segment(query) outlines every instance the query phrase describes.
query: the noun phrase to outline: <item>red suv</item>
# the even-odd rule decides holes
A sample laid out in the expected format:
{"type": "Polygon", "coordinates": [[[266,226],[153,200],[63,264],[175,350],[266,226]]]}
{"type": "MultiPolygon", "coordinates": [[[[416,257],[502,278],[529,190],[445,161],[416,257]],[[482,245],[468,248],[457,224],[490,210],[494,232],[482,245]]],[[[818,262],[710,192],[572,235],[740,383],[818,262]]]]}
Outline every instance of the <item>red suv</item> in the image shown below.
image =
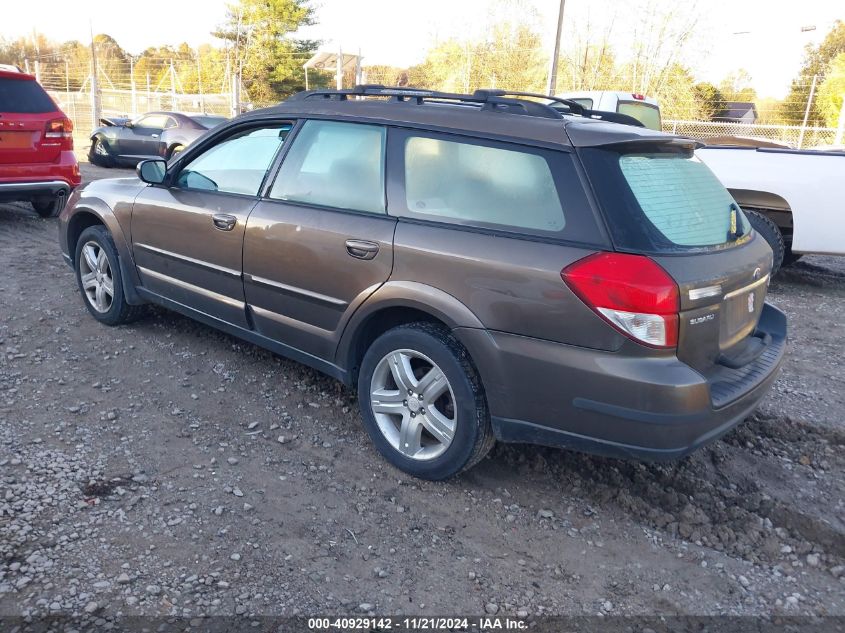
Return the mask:
{"type": "Polygon", "coordinates": [[[31,75],[14,71],[0,70],[0,202],[29,201],[41,217],[55,217],[61,211],[72,189],[81,183],[79,167],[73,150],[72,123],[31,75]]]}

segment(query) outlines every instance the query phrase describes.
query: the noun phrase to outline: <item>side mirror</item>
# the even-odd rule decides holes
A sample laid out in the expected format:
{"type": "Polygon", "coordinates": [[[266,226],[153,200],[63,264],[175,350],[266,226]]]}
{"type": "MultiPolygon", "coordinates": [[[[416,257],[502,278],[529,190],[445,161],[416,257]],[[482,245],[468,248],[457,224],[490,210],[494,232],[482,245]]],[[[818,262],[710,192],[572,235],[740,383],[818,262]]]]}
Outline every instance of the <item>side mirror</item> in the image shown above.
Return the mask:
{"type": "Polygon", "coordinates": [[[136,168],[136,172],[139,178],[144,182],[151,184],[162,184],[165,178],[167,166],[166,161],[159,159],[153,159],[151,160],[145,160],[139,163],[136,168]]]}

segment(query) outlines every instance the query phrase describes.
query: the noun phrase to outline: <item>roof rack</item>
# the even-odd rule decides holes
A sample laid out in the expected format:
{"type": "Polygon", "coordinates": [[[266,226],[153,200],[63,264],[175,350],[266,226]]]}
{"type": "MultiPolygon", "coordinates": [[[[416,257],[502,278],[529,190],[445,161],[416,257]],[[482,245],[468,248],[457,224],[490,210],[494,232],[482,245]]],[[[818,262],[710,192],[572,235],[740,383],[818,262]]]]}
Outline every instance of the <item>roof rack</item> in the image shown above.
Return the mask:
{"type": "Polygon", "coordinates": [[[362,84],[350,89],[340,89],[336,90],[324,89],[300,92],[289,97],[289,101],[326,99],[344,101],[352,97],[387,97],[394,102],[421,105],[427,101],[431,103],[441,103],[478,104],[481,110],[504,112],[556,119],[562,119],[564,115],[575,115],[587,118],[593,118],[643,127],[643,124],[636,119],[627,115],[588,109],[573,100],[536,93],[490,89],[480,89],[471,94],[452,93],[408,87],[390,87],[379,84],[362,84]],[[532,99],[541,99],[556,102],[554,106],[539,101],[529,100],[519,97],[528,97],[532,99]],[[558,108],[557,104],[563,106],[567,109],[558,108]]]}
{"type": "MultiPolygon", "coordinates": [[[[641,127],[645,127],[643,123],[632,116],[614,112],[590,109],[586,107],[574,100],[555,96],[550,96],[539,93],[498,90],[476,90],[475,94],[481,93],[487,95],[504,96],[528,97],[549,100],[566,107],[566,112],[587,118],[591,118],[641,127]]],[[[559,112],[564,112],[558,105],[551,105],[550,107],[559,112]]]]}

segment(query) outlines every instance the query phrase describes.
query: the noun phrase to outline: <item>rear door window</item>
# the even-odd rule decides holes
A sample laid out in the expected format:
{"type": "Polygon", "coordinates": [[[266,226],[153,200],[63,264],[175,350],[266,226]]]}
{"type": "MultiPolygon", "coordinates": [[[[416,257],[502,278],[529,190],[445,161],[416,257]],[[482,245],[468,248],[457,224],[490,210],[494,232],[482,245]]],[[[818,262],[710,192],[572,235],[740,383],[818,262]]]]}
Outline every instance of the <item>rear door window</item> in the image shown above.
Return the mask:
{"type": "Polygon", "coordinates": [[[34,80],[13,79],[0,77],[0,112],[27,114],[49,113],[54,112],[58,109],[56,105],[42,87],[34,80]]]}
{"type": "Polygon", "coordinates": [[[388,161],[392,175],[387,179],[391,214],[426,221],[595,245],[607,242],[588,201],[573,155],[567,152],[459,135],[391,128],[388,161]]]}
{"type": "Polygon", "coordinates": [[[404,156],[405,170],[405,201],[408,209],[419,214],[471,224],[504,226],[556,232],[564,228],[566,221],[549,164],[544,157],[533,153],[423,137],[411,137],[406,140],[404,156]]]}
{"type": "Polygon", "coordinates": [[[707,166],[690,151],[671,150],[655,148],[651,151],[618,152],[604,149],[589,148],[582,151],[582,155],[617,245],[625,249],[659,252],[729,247],[749,234],[750,225],[730,194],[707,166]]]}

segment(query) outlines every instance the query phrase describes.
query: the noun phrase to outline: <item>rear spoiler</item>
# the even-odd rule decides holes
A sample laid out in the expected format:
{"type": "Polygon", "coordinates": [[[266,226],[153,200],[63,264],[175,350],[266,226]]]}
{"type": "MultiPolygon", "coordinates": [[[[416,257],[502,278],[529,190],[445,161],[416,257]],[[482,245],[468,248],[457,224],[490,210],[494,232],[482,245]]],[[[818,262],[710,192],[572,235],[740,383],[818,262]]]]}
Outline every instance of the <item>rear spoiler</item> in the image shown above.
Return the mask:
{"type": "Polygon", "coordinates": [[[109,127],[118,126],[116,127],[124,126],[127,122],[131,120],[129,117],[104,117],[100,119],[100,123],[105,126],[109,127]]]}

